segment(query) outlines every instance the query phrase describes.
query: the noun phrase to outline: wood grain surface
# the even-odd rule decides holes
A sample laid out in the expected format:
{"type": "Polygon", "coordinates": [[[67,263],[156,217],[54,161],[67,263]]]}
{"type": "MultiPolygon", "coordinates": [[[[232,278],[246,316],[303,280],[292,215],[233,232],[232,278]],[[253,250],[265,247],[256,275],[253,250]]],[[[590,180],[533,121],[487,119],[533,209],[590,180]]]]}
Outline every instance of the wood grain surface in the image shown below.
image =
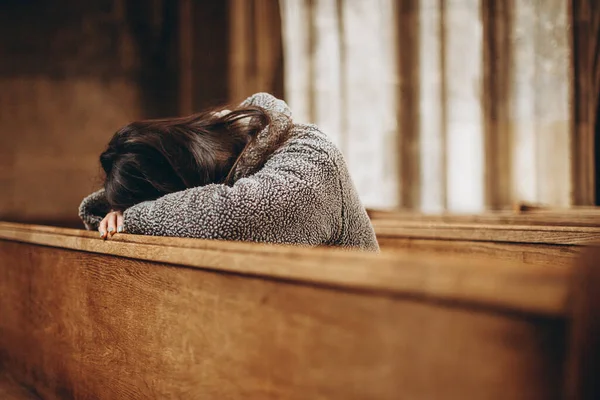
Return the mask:
{"type": "Polygon", "coordinates": [[[333,249],[312,249],[290,246],[280,246],[248,243],[129,235],[117,235],[108,241],[102,240],[93,232],[51,227],[42,227],[0,222],[0,239],[122,257],[267,278],[315,285],[428,299],[435,301],[467,303],[472,306],[493,308],[507,311],[562,316],[568,311],[568,288],[564,283],[573,274],[570,265],[548,268],[543,265],[530,265],[517,262],[509,263],[481,258],[415,253],[407,250],[378,255],[333,249]]]}
{"type": "Polygon", "coordinates": [[[523,211],[518,210],[494,211],[477,214],[423,214],[405,211],[367,210],[372,220],[390,220],[410,222],[455,223],[475,223],[499,225],[530,225],[584,227],[600,227],[600,207],[573,207],[564,209],[536,207],[526,207],[523,211]]]}
{"type": "Polygon", "coordinates": [[[580,253],[583,245],[600,241],[600,213],[597,208],[581,207],[570,210],[548,210],[528,207],[525,211],[496,212],[478,215],[424,215],[399,212],[369,211],[383,253],[409,250],[432,254],[457,256],[480,257],[490,260],[508,260],[537,265],[565,267],[571,265],[580,253]]]}
{"type": "Polygon", "coordinates": [[[2,223],[0,246],[0,364],[45,399],[98,398],[106,399],[173,398],[239,399],[368,399],[421,398],[552,399],[562,392],[565,353],[566,299],[570,274],[529,266],[505,264],[506,276],[501,273],[499,263],[465,269],[451,259],[437,259],[435,269],[431,261],[414,266],[399,256],[392,269],[390,258],[348,253],[158,238],[138,238],[134,241],[105,242],[74,230],[64,235],[23,227],[21,238],[2,223]],[[480,294],[460,288],[471,279],[488,292],[513,298],[516,292],[527,291],[527,298],[545,298],[542,302],[518,298],[529,313],[480,307],[480,294]],[[373,283],[371,276],[380,276],[370,291],[355,290],[347,276],[373,283]],[[336,286],[307,284],[318,280],[311,265],[318,266],[329,285],[334,275],[342,284],[336,286]],[[468,297],[461,303],[452,302],[445,294],[452,286],[468,297]],[[548,316],[547,309],[532,304],[554,304],[554,316],[548,316]],[[401,282],[392,294],[384,280],[401,282]],[[426,298],[411,295],[425,288],[432,294],[426,298]],[[270,265],[256,254],[272,252],[270,265]],[[170,260],[171,264],[142,260],[151,257],[170,260]],[[283,281],[276,268],[294,278],[283,281]],[[295,279],[308,272],[312,279],[295,279]]]}
{"type": "Polygon", "coordinates": [[[523,243],[569,245],[584,244],[600,240],[600,228],[593,227],[561,226],[539,226],[468,223],[423,222],[384,220],[372,220],[378,237],[385,237],[392,236],[437,239],[523,243]]]}
{"type": "Polygon", "coordinates": [[[495,260],[517,262],[542,266],[549,268],[568,268],[576,260],[580,253],[581,246],[572,246],[537,244],[482,241],[426,239],[388,236],[379,238],[379,243],[384,253],[393,252],[417,252],[431,256],[433,254],[440,256],[485,258],[489,261],[495,260]]]}
{"type": "Polygon", "coordinates": [[[600,256],[600,246],[596,245],[584,251],[580,267],[576,269],[576,273],[573,280],[571,319],[572,322],[569,335],[569,357],[566,398],[573,399],[600,399],[600,382],[598,378],[598,371],[600,371],[600,309],[598,305],[600,301],[600,269],[598,263],[600,256]]]}

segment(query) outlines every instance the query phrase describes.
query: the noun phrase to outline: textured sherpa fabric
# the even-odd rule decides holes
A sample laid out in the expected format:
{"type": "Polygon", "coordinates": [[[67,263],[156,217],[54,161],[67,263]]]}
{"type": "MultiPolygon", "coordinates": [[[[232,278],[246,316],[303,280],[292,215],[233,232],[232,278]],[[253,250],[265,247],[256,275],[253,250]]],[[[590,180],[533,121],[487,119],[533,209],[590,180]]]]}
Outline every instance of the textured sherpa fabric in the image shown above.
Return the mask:
{"type": "MultiPolygon", "coordinates": [[[[353,184],[341,152],[316,126],[292,123],[290,110],[285,102],[265,93],[258,93],[243,102],[243,106],[253,105],[266,109],[272,122],[259,133],[255,141],[251,143],[236,166],[233,185],[212,184],[166,195],[156,200],[138,204],[124,211],[124,228],[128,233],[148,235],[263,242],[314,246],[327,245],[378,251],[379,247],[370,221],[353,184]],[[272,144],[280,145],[272,154],[265,154],[272,144]]],[[[97,229],[99,223],[109,210],[103,189],[86,197],[80,206],[79,214],[88,229],[97,229]]]]}

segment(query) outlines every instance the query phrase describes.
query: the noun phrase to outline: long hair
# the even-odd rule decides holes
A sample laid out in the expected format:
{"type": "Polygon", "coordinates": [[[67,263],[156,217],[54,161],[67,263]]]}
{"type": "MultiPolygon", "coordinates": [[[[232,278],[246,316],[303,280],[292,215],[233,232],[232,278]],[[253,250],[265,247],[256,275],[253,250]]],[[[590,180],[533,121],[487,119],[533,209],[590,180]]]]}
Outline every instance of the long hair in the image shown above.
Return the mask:
{"type": "Polygon", "coordinates": [[[117,131],[100,157],[100,162],[106,175],[104,187],[107,200],[113,210],[122,211],[140,202],[156,199],[170,193],[213,183],[230,183],[230,177],[236,162],[246,147],[270,121],[268,114],[263,109],[256,107],[246,107],[236,109],[225,115],[220,115],[214,110],[185,117],[134,122],[117,131]]]}

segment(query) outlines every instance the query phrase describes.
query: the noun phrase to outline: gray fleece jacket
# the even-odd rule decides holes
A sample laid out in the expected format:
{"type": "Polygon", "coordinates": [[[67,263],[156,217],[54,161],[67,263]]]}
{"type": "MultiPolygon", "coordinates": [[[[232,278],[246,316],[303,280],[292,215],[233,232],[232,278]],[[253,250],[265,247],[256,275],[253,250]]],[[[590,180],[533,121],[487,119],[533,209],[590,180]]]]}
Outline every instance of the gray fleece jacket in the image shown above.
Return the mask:
{"type": "MultiPolygon", "coordinates": [[[[124,211],[124,227],[126,232],[134,234],[306,245],[310,246],[327,245],[375,251],[379,249],[373,228],[352,181],[343,157],[338,148],[314,125],[294,124],[291,119],[291,113],[286,103],[266,93],[257,93],[243,102],[243,106],[257,106],[266,110],[271,118],[271,124],[261,131],[240,159],[234,172],[234,185],[212,184],[166,195],[156,200],[143,202],[124,211]],[[272,154],[264,154],[274,143],[279,145],[272,154]]],[[[79,214],[87,229],[97,229],[101,220],[110,210],[102,189],[86,197],[80,205],[79,214]]]]}

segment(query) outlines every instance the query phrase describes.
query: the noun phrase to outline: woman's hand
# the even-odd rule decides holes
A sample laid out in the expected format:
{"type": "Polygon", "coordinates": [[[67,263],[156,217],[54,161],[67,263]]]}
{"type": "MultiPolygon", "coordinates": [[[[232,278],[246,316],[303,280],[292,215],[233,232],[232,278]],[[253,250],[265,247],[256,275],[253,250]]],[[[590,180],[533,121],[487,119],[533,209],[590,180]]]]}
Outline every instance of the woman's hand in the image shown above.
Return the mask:
{"type": "Polygon", "coordinates": [[[118,211],[113,211],[108,213],[100,223],[98,228],[101,238],[106,239],[113,236],[116,232],[121,233],[123,232],[123,216],[122,212],[118,211]]]}

